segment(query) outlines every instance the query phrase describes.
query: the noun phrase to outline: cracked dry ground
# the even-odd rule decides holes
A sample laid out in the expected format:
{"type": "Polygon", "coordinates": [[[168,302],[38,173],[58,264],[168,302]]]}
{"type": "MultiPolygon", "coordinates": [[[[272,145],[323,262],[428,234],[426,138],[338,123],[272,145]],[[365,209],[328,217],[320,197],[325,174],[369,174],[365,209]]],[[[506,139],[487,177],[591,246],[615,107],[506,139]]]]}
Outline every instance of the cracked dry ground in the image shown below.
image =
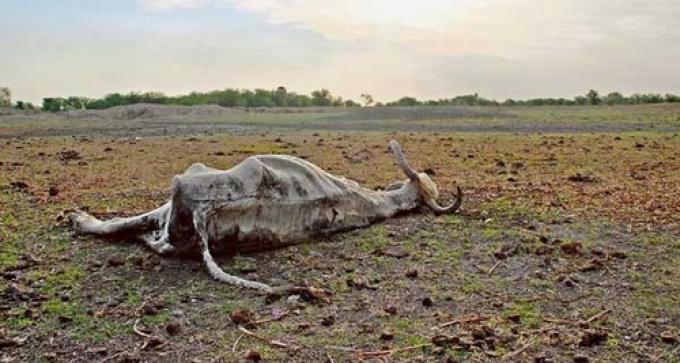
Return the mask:
{"type": "Polygon", "coordinates": [[[170,137],[138,140],[90,138],[10,139],[0,145],[1,288],[0,358],[4,361],[238,361],[261,359],[265,361],[555,361],[653,361],[676,362],[680,356],[680,227],[680,138],[671,134],[649,133],[581,135],[403,134],[309,134],[301,135],[170,137]],[[271,301],[256,293],[218,284],[208,277],[199,261],[188,258],[159,258],[138,244],[73,236],[55,218],[65,209],[81,206],[100,216],[131,215],[161,204],[172,176],[198,160],[225,169],[253,153],[287,153],[301,156],[334,173],[345,175],[373,188],[402,177],[385,149],[389,138],[398,138],[415,167],[431,172],[444,191],[459,182],[465,192],[464,210],[460,215],[434,216],[423,210],[359,230],[274,251],[219,258],[226,271],[275,285],[289,281],[327,288],[335,292],[329,303],[293,297],[271,301]]]}

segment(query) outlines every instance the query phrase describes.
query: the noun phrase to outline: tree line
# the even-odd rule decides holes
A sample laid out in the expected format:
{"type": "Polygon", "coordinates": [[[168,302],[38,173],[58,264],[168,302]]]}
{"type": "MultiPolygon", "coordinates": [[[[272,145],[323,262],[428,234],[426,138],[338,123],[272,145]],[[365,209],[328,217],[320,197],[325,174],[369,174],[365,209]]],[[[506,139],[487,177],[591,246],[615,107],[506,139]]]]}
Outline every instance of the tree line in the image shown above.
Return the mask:
{"type": "Polygon", "coordinates": [[[640,104],[671,103],[680,102],[680,96],[669,94],[662,95],[657,93],[637,94],[633,94],[629,96],[625,96],[618,92],[611,92],[604,96],[595,90],[591,90],[583,95],[578,95],[571,99],[565,98],[537,98],[522,100],[517,100],[509,98],[502,102],[492,99],[488,99],[481,97],[477,94],[467,95],[463,95],[448,99],[447,98],[432,100],[421,100],[411,97],[403,97],[396,101],[386,103],[385,106],[423,106],[421,105],[434,106],[450,105],[459,106],[534,106],[557,105],[567,106],[586,105],[629,105],[640,104]]]}
{"type": "MultiPolygon", "coordinates": [[[[96,110],[119,106],[142,103],[190,106],[212,104],[228,107],[291,107],[332,106],[336,107],[379,106],[531,106],[558,105],[568,106],[585,105],[618,105],[668,103],[680,102],[680,96],[669,94],[648,93],[625,96],[619,92],[611,92],[603,96],[597,90],[591,90],[584,94],[570,98],[536,98],[523,100],[507,99],[501,102],[474,94],[445,98],[426,100],[419,100],[413,97],[403,97],[395,101],[385,103],[375,102],[370,94],[361,94],[361,104],[349,99],[345,100],[326,89],[316,90],[307,95],[289,91],[282,86],[273,90],[257,89],[253,90],[243,89],[229,89],[206,92],[192,92],[186,95],[168,96],[160,92],[132,93],[125,94],[117,93],[108,94],[101,98],[92,98],[75,96],[43,98],[40,110],[54,112],[76,109],[89,109],[96,110]]],[[[12,103],[10,88],[0,86],[0,107],[12,107],[22,110],[37,110],[38,108],[29,102],[19,101],[12,103]]]]}
{"type": "Polygon", "coordinates": [[[111,107],[142,103],[191,106],[212,104],[227,107],[299,107],[322,106],[351,107],[360,106],[357,102],[350,100],[343,100],[342,97],[336,96],[326,89],[315,90],[309,95],[290,92],[284,87],[279,87],[274,90],[257,89],[253,90],[226,89],[207,92],[192,92],[186,95],[174,96],[167,96],[160,92],[132,93],[125,94],[113,93],[97,99],[82,97],[54,98],[43,98],[42,110],[54,112],[71,109],[105,109],[111,107]]]}

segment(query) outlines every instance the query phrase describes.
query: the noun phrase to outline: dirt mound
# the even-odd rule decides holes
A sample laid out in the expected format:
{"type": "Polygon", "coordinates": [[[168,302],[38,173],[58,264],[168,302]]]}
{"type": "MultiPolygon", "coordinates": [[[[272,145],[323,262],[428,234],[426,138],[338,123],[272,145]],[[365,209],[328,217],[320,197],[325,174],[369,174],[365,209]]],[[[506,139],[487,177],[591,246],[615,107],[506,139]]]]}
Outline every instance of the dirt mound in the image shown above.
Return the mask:
{"type": "Polygon", "coordinates": [[[180,106],[174,105],[141,104],[133,104],[135,105],[118,106],[102,110],[74,110],[65,112],[64,115],[70,117],[112,119],[123,120],[145,119],[168,118],[173,118],[199,116],[216,116],[244,112],[239,109],[222,107],[217,105],[180,106]]]}
{"type": "Polygon", "coordinates": [[[417,120],[440,119],[462,118],[483,117],[511,117],[516,115],[506,111],[497,110],[487,107],[453,106],[434,106],[404,107],[387,106],[383,107],[375,107],[351,109],[347,114],[330,116],[346,119],[364,120],[417,120]]]}

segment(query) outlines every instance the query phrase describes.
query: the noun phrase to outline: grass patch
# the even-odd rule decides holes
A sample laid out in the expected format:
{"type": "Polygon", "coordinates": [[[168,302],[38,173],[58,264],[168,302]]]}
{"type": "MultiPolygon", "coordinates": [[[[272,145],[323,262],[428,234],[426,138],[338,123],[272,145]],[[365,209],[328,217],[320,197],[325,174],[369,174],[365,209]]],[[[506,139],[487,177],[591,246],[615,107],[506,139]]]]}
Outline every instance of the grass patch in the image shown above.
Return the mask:
{"type": "Polygon", "coordinates": [[[510,308],[505,310],[502,314],[506,317],[513,315],[519,315],[521,324],[531,329],[536,329],[541,325],[542,321],[538,307],[534,303],[530,302],[515,302],[510,308]]]}

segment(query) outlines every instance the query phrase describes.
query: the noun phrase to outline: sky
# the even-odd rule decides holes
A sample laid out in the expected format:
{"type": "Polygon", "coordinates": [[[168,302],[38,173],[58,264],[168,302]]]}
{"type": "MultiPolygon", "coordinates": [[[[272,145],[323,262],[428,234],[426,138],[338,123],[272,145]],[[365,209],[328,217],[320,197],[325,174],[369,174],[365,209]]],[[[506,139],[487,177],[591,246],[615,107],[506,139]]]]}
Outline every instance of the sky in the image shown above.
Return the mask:
{"type": "Polygon", "coordinates": [[[304,93],[326,87],[335,94],[357,100],[362,93],[372,94],[377,100],[388,101],[401,97],[440,98],[473,93],[492,98],[572,97],[593,88],[602,91],[680,93],[680,1],[676,0],[530,0],[169,0],[0,0],[0,86],[11,87],[14,99],[38,102],[44,97],[73,95],[99,97],[111,92],[158,91],[171,95],[228,88],[275,88],[282,85],[293,91],[304,93]]]}

